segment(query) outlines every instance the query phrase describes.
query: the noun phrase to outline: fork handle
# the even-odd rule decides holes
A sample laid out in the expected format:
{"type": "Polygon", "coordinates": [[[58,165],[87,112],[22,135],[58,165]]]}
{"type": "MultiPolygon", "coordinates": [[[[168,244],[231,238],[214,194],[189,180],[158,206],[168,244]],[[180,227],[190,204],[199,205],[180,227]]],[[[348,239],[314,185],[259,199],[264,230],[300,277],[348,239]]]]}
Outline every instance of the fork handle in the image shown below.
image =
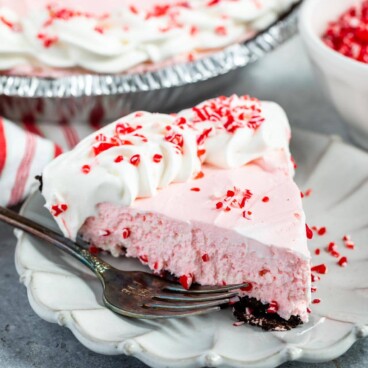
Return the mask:
{"type": "Polygon", "coordinates": [[[36,237],[46,241],[52,244],[61,250],[72,256],[88,267],[102,280],[102,274],[107,270],[113,267],[100,258],[91,254],[90,252],[71,240],[56,232],[15,212],[0,206],[0,221],[1,221],[26,232],[36,237]]]}

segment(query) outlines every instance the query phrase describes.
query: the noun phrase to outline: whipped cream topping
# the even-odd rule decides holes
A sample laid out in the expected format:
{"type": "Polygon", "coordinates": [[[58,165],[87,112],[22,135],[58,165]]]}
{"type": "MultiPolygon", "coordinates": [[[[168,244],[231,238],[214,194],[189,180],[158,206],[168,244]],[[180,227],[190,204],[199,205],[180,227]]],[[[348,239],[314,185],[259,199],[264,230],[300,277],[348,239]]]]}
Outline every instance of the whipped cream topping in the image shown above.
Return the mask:
{"type": "Polygon", "coordinates": [[[285,113],[278,105],[270,102],[261,102],[248,96],[235,96],[221,97],[206,101],[193,108],[184,110],[178,114],[169,115],[140,112],[133,113],[105,127],[82,141],[71,151],[60,156],[48,165],[43,172],[43,194],[46,200],[46,206],[54,216],[65,235],[75,238],[78,231],[88,217],[95,215],[97,204],[104,202],[116,203],[128,207],[137,199],[156,195],[157,190],[177,182],[184,182],[194,179],[201,171],[202,165],[211,165],[221,169],[226,169],[240,167],[260,158],[264,158],[265,169],[271,170],[277,165],[288,175],[293,173],[288,145],[290,137],[290,130],[285,113]],[[271,162],[268,157],[279,157],[273,154],[276,150],[286,154],[287,160],[280,162],[271,162]],[[285,168],[285,161],[291,164],[285,168]]]}
{"type": "Polygon", "coordinates": [[[196,53],[221,48],[250,37],[276,20],[279,15],[290,7],[297,0],[188,0],[186,1],[163,1],[163,5],[152,4],[144,6],[124,1],[116,4],[116,11],[100,13],[89,10],[83,11],[75,7],[64,7],[55,3],[30,10],[23,14],[18,9],[13,12],[9,6],[0,8],[0,70],[6,70],[24,65],[43,66],[54,68],[82,68],[92,72],[103,73],[120,73],[145,63],[158,63],[184,54],[192,61],[196,53]]]}

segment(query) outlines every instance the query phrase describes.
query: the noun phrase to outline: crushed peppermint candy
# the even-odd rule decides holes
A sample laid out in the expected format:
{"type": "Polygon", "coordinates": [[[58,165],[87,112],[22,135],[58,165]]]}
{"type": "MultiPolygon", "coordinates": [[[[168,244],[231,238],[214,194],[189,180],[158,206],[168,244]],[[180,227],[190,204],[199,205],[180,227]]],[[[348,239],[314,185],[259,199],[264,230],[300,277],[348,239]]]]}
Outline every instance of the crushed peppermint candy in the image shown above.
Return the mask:
{"type": "Polygon", "coordinates": [[[217,210],[221,210],[225,212],[229,212],[232,210],[242,210],[241,213],[244,218],[249,219],[253,212],[247,210],[243,210],[246,204],[253,196],[252,192],[248,189],[241,190],[241,189],[237,187],[232,188],[227,190],[225,195],[219,198],[215,198],[217,202],[216,201],[215,207],[217,210]]]}
{"type": "Polygon", "coordinates": [[[122,232],[122,235],[123,239],[126,239],[130,237],[131,233],[130,229],[128,228],[124,228],[122,232]]]}
{"type": "Polygon", "coordinates": [[[66,204],[56,204],[58,205],[53,205],[51,208],[51,214],[55,217],[57,217],[68,209],[68,205],[66,204]]]}
{"type": "Polygon", "coordinates": [[[313,272],[317,272],[319,274],[326,274],[328,271],[327,266],[325,264],[322,264],[314,266],[311,268],[312,273],[313,272]]]}
{"type": "Polygon", "coordinates": [[[193,274],[189,273],[188,275],[184,275],[180,276],[179,281],[183,288],[187,290],[190,289],[191,286],[194,280],[194,278],[193,274]]]}
{"type": "Polygon", "coordinates": [[[347,57],[363,63],[368,63],[368,1],[365,0],[349,8],[336,20],[329,23],[327,28],[322,37],[322,39],[327,46],[343,55],[347,57]]]}

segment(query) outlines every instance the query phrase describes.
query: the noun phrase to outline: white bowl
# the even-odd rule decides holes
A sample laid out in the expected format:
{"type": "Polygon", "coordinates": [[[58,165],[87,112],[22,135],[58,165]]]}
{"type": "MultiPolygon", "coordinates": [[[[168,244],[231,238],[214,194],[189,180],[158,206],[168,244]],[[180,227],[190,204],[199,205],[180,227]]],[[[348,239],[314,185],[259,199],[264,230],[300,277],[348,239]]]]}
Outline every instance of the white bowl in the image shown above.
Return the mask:
{"type": "Polygon", "coordinates": [[[313,65],[315,68],[318,78],[321,82],[327,94],[337,110],[349,125],[350,133],[353,140],[358,144],[368,150],[368,65],[354,60],[344,56],[325,45],[321,39],[321,37],[327,27],[329,22],[335,20],[346,10],[352,5],[356,5],[362,2],[358,0],[307,0],[301,9],[299,25],[301,36],[306,46],[313,65]]]}

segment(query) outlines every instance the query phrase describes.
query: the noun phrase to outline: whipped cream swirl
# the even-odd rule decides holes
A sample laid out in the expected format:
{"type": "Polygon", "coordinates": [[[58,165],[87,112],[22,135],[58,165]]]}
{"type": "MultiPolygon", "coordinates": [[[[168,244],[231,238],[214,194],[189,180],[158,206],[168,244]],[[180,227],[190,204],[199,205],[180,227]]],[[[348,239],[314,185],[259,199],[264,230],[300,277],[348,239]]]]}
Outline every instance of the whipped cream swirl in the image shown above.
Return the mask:
{"type": "Polygon", "coordinates": [[[169,3],[165,5],[154,5],[143,7],[128,5],[120,7],[117,11],[104,14],[95,14],[56,5],[51,5],[30,11],[24,16],[19,16],[8,8],[0,8],[0,70],[6,70],[26,65],[36,67],[44,66],[54,68],[79,68],[98,73],[121,73],[143,64],[158,64],[170,59],[178,58],[181,60],[192,59],[202,52],[221,48],[248,38],[277,19],[279,15],[290,7],[297,0],[189,0],[169,3]]]}
{"type": "MultiPolygon", "coordinates": [[[[224,169],[240,167],[254,160],[267,157],[270,152],[280,151],[290,156],[288,146],[290,130],[285,114],[279,106],[270,102],[261,102],[248,96],[221,97],[206,101],[191,109],[184,110],[176,115],[155,114],[146,112],[135,112],[105,127],[82,141],[71,151],[60,156],[48,165],[43,172],[43,194],[46,200],[46,206],[54,216],[66,236],[74,238],[86,219],[96,213],[96,205],[103,202],[110,202],[129,207],[136,199],[154,196],[158,189],[176,182],[184,182],[194,179],[201,171],[202,165],[209,164],[224,169]]],[[[285,172],[291,172],[292,168],[286,167],[285,172]]]]}

